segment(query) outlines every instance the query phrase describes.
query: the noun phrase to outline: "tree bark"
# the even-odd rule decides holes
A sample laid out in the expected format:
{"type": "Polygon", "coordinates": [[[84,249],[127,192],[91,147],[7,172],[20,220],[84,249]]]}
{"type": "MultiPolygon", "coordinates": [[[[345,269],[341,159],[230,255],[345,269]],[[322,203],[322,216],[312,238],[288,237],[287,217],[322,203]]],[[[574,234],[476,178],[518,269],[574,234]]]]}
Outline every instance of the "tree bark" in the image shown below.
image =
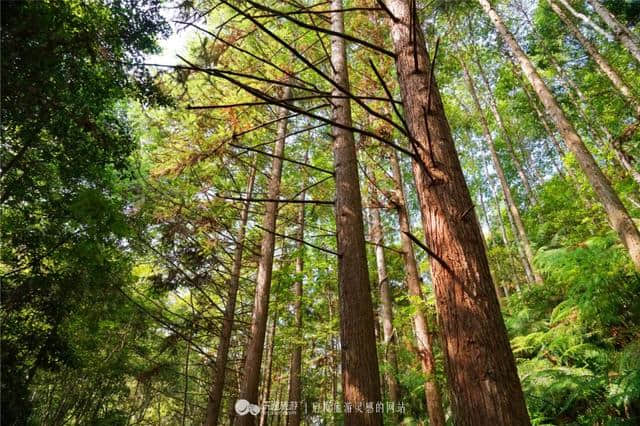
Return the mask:
{"type": "MultiPolygon", "coordinates": [[[[225,308],[223,324],[221,330],[215,364],[213,371],[213,379],[207,405],[206,426],[216,426],[218,422],[226,376],[226,370],[229,350],[235,315],[235,309],[244,249],[244,243],[249,212],[250,203],[245,201],[240,218],[240,226],[237,237],[233,263],[229,284],[228,299],[225,308]]],[[[255,178],[256,162],[255,160],[251,169],[247,189],[247,199],[252,197],[255,178]]]]}
{"type": "Polygon", "coordinates": [[[425,378],[425,395],[430,425],[445,426],[445,416],[440,389],[436,379],[435,360],[432,345],[432,337],[427,320],[420,306],[423,299],[420,276],[411,239],[408,236],[411,232],[403,180],[400,166],[396,150],[391,152],[391,164],[396,195],[394,202],[398,215],[400,233],[408,292],[412,299],[412,305],[418,301],[413,318],[418,351],[418,355],[425,378]]]}
{"type": "MultiPolygon", "coordinates": [[[[257,278],[251,326],[243,371],[244,375],[244,383],[239,397],[248,401],[253,404],[258,404],[258,393],[260,370],[262,360],[268,313],[271,281],[272,275],[276,225],[278,206],[278,202],[266,202],[265,207],[265,214],[262,227],[267,231],[263,234],[261,245],[261,257],[258,265],[257,278]]],[[[276,143],[274,149],[274,155],[268,190],[268,199],[275,199],[279,198],[284,148],[287,131],[288,120],[284,118],[289,112],[282,106],[279,110],[279,118],[276,143]]],[[[236,426],[249,426],[255,424],[255,417],[250,414],[242,416],[236,416],[236,426]]],[[[283,97],[286,101],[290,96],[290,87],[285,87],[283,97]]]]}
{"type": "Polygon", "coordinates": [[[640,102],[635,97],[630,87],[623,81],[621,76],[617,72],[599,52],[597,48],[583,35],[573,22],[564,12],[554,0],[547,0],[553,10],[567,27],[571,33],[579,42],[584,48],[600,69],[609,79],[617,90],[623,95],[626,100],[633,108],[637,117],[640,117],[640,102]]]}
{"type": "MultiPolygon", "coordinates": [[[[302,242],[304,238],[305,212],[305,204],[302,204],[299,208],[297,220],[299,228],[297,237],[299,241],[297,247],[297,252],[295,269],[297,278],[294,284],[294,298],[293,309],[295,318],[296,336],[298,340],[294,346],[291,360],[289,378],[289,396],[288,394],[289,407],[295,407],[292,411],[288,412],[287,421],[287,426],[299,426],[301,419],[301,397],[302,391],[301,387],[302,339],[302,276],[304,269],[304,250],[305,246],[302,242]]],[[[302,186],[306,189],[308,178],[303,178],[302,186]]],[[[305,191],[304,188],[300,199],[305,199],[305,191]]],[[[308,150],[305,156],[305,164],[308,160],[308,150]]]]}
{"type": "Polygon", "coordinates": [[[391,371],[387,371],[385,377],[389,393],[389,399],[395,404],[400,403],[400,389],[397,377],[398,370],[397,353],[397,340],[395,336],[393,324],[393,304],[387,271],[384,250],[384,239],[379,208],[380,204],[377,194],[377,189],[372,185],[370,185],[370,197],[371,237],[375,247],[375,253],[381,306],[382,334],[387,361],[391,367],[391,371]]]}
{"type": "Polygon", "coordinates": [[[567,118],[559,105],[531,62],[490,4],[487,0],[478,0],[504,40],[513,52],[543,105],[553,119],[567,146],[572,152],[604,207],[611,225],[616,232],[627,249],[636,269],[640,271],[640,234],[626,209],[613,189],[611,184],[601,170],[571,123],[567,118]]]}
{"type": "MultiPolygon", "coordinates": [[[[349,90],[345,43],[343,37],[331,36],[331,60],[334,71],[333,79],[342,90],[335,88],[333,94],[338,97],[332,99],[332,119],[343,127],[332,127],[336,192],[335,207],[338,255],[338,272],[340,303],[340,321],[343,397],[345,402],[355,406],[368,402],[375,403],[381,401],[379,372],[374,327],[373,307],[366,255],[361,195],[360,191],[355,144],[353,132],[347,129],[352,127],[350,103],[344,96],[349,90]]],[[[357,426],[382,425],[381,413],[360,412],[354,409],[344,415],[344,424],[357,426]]],[[[333,32],[344,34],[343,9],[342,0],[332,0],[331,25],[333,32]]]]}
{"type": "Polygon", "coordinates": [[[412,16],[412,2],[404,0],[388,0],[386,3],[392,15],[391,32],[396,58],[396,67],[408,130],[417,148],[413,163],[414,180],[419,197],[423,226],[428,246],[433,253],[431,267],[441,329],[455,425],[530,425],[522,391],[491,276],[479,225],[462,171],[434,76],[429,69],[429,58],[420,25],[412,16]]]}
{"type": "Polygon", "coordinates": [[[640,46],[634,39],[630,31],[622,24],[615,17],[606,7],[597,0],[587,0],[592,6],[596,12],[609,27],[613,32],[614,36],[621,44],[625,46],[636,60],[640,63],[640,46]]]}
{"type": "Polygon", "coordinates": [[[512,216],[517,233],[533,277],[535,283],[542,284],[543,280],[541,274],[535,269],[533,251],[529,240],[518,208],[514,199],[503,169],[485,116],[476,91],[473,81],[466,64],[463,60],[459,58],[467,85],[475,106],[478,117],[479,116],[485,139],[488,145],[493,165],[501,185],[507,206],[512,216]]]}

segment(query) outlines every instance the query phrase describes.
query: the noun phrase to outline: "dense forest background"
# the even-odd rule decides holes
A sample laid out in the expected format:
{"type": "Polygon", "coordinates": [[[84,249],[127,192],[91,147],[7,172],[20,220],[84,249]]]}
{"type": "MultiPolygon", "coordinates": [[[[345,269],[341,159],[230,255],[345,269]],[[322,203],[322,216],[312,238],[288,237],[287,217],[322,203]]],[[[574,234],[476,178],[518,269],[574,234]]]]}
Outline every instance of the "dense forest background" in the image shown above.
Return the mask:
{"type": "Polygon", "coordinates": [[[533,424],[632,425],[640,423],[640,142],[640,2],[633,0],[280,0],[43,0],[2,2],[2,166],[1,213],[2,425],[350,424],[463,425],[533,424]],[[238,414],[238,398],[262,406],[257,416],[238,414]],[[161,53],[167,39],[184,54],[161,53]]]}

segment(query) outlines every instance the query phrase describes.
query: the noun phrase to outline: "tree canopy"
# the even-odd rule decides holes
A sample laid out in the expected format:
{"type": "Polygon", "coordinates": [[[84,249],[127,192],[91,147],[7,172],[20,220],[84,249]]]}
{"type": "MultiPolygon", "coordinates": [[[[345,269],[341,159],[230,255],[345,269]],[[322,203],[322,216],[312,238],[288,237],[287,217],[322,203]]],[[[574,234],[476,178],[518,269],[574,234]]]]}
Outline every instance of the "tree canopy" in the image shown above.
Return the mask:
{"type": "Polygon", "coordinates": [[[444,425],[546,424],[633,425],[640,415],[640,4],[621,0],[467,0],[459,2],[406,0],[261,1],[257,0],[45,0],[2,3],[1,96],[2,101],[1,216],[2,423],[8,425],[253,424],[444,425]]]}

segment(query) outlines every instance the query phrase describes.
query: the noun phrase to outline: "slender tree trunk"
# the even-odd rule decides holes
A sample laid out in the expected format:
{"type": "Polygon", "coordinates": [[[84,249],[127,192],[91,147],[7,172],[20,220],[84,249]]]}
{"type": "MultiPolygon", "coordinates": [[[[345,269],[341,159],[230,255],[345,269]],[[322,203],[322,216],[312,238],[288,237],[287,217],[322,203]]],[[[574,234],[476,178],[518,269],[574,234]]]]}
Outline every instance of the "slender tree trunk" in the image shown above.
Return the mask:
{"type": "MultiPolygon", "coordinates": [[[[479,195],[481,207],[485,218],[486,224],[489,230],[492,228],[488,209],[482,191],[479,191],[479,195]]],[[[517,270],[514,263],[513,259],[510,253],[508,253],[508,263],[510,267],[512,275],[511,278],[514,282],[518,279],[517,274],[517,270]]],[[[502,223],[502,219],[498,204],[497,214],[501,228],[504,246],[509,251],[509,247],[507,243],[506,233],[504,229],[504,224],[502,223]]],[[[502,282],[501,287],[505,297],[509,296],[508,286],[502,282]]],[[[489,245],[487,244],[485,238],[485,243],[487,251],[489,249],[489,245]]],[[[490,190],[490,194],[492,195],[493,190],[490,190]]],[[[495,280],[495,274],[494,276],[494,282],[495,280]]],[[[489,182],[487,179],[487,183],[489,182]]],[[[488,174],[487,177],[488,180],[488,174]]]]}
{"type": "Polygon", "coordinates": [[[575,10],[567,0],[558,0],[572,15],[581,20],[590,27],[608,40],[613,42],[614,38],[613,35],[608,32],[602,28],[598,25],[586,15],[575,10]]]}
{"type": "Polygon", "coordinates": [[[523,82],[523,90],[527,98],[530,105],[536,114],[538,118],[544,129],[555,148],[559,156],[562,158],[566,155],[566,151],[562,145],[558,140],[548,121],[546,116],[540,109],[529,90],[523,82]]]}
{"type": "Polygon", "coordinates": [[[394,330],[393,323],[393,304],[387,271],[384,250],[384,240],[383,231],[380,214],[380,204],[377,193],[377,189],[371,185],[370,188],[370,200],[371,208],[370,212],[371,222],[371,234],[372,240],[375,246],[375,253],[379,288],[381,304],[381,315],[384,347],[388,363],[391,367],[391,371],[387,371],[386,380],[389,391],[389,399],[395,404],[400,403],[400,388],[397,379],[398,368],[397,355],[397,341],[394,330]]]}
{"type": "Polygon", "coordinates": [[[640,102],[635,97],[630,87],[623,81],[621,76],[617,72],[599,52],[597,48],[583,35],[573,22],[564,12],[554,0],[547,0],[553,10],[567,27],[571,33],[581,44],[603,73],[607,76],[614,86],[625,98],[629,104],[633,107],[636,116],[640,117],[640,102]]]}
{"type": "MultiPolygon", "coordinates": [[[[299,208],[297,221],[299,225],[297,237],[299,241],[297,247],[296,265],[295,267],[297,278],[294,283],[294,299],[293,309],[295,318],[296,336],[297,340],[294,345],[290,366],[289,385],[289,396],[288,394],[289,407],[296,407],[287,414],[287,426],[299,426],[301,419],[301,393],[302,395],[301,382],[302,346],[302,286],[303,280],[302,275],[304,268],[304,245],[302,242],[304,238],[305,210],[305,204],[301,204],[299,208]]],[[[306,189],[308,179],[304,176],[302,184],[306,189]]],[[[300,198],[305,200],[305,193],[304,188],[300,198]]],[[[306,152],[304,162],[308,162],[308,151],[306,152]]]]}
{"type": "Polygon", "coordinates": [[[454,415],[455,425],[530,425],[525,402],[489,268],[479,225],[462,171],[434,76],[429,71],[429,58],[420,25],[411,9],[411,0],[387,0],[387,5],[392,15],[391,32],[396,58],[396,69],[409,133],[418,149],[413,164],[414,179],[420,202],[423,226],[428,246],[433,253],[431,265],[454,415]]]}
{"type": "Polygon", "coordinates": [[[484,113],[476,92],[474,83],[464,60],[459,59],[471,95],[476,108],[477,114],[479,116],[485,139],[489,148],[493,165],[501,185],[507,206],[513,219],[519,239],[521,245],[534,278],[534,282],[539,284],[543,283],[542,277],[536,269],[533,262],[534,258],[533,251],[529,240],[519,211],[514,199],[503,169],[484,113]]]}
{"type": "Polygon", "coordinates": [[[277,320],[278,320],[277,314],[274,314],[267,344],[267,353],[265,377],[265,381],[262,398],[261,399],[262,408],[260,414],[259,426],[265,426],[267,423],[267,419],[270,414],[267,409],[265,409],[266,402],[270,399],[272,379],[273,355],[277,320]]]}
{"type": "MultiPolygon", "coordinates": [[[[262,238],[260,260],[258,265],[257,278],[250,334],[246,354],[246,358],[243,370],[244,374],[244,383],[239,397],[248,401],[253,404],[258,404],[258,393],[260,370],[262,360],[268,312],[275,242],[275,234],[278,206],[278,202],[266,202],[265,207],[265,214],[263,224],[265,231],[262,238]]],[[[287,133],[288,120],[284,118],[287,114],[286,108],[280,108],[276,143],[274,149],[272,167],[268,190],[268,199],[278,199],[280,192],[280,185],[285,141],[287,133]]],[[[255,424],[255,417],[250,414],[236,417],[236,426],[250,426],[255,424]]],[[[283,99],[290,99],[290,87],[285,87],[283,99]]]]}
{"type": "Polygon", "coordinates": [[[563,137],[567,146],[571,150],[605,209],[610,223],[627,249],[636,269],[640,271],[640,234],[626,209],[613,189],[610,183],[599,167],[559,105],[531,62],[490,4],[487,0],[478,0],[502,37],[512,50],[539,98],[552,118],[563,137]]]}
{"type": "MultiPolygon", "coordinates": [[[[436,379],[435,359],[432,346],[432,338],[426,318],[418,303],[413,316],[413,320],[417,343],[418,355],[425,378],[425,393],[430,425],[445,426],[445,417],[440,389],[436,379]]],[[[412,303],[423,300],[421,281],[413,247],[410,237],[411,231],[401,170],[396,150],[391,152],[391,163],[396,196],[394,202],[398,215],[400,233],[408,292],[412,299],[412,303]]]]}
{"type": "MultiPolygon", "coordinates": [[[[603,146],[608,145],[612,149],[617,160],[621,167],[640,185],[640,174],[635,167],[636,160],[627,152],[617,138],[614,137],[604,125],[600,124],[600,130],[605,139],[602,144],[603,146]]],[[[550,59],[559,75],[561,82],[572,98],[573,102],[578,110],[588,129],[591,129],[590,123],[594,120],[599,120],[594,116],[591,121],[588,117],[587,108],[589,104],[586,98],[582,92],[573,81],[567,78],[559,63],[550,55],[550,59]],[[568,86],[572,88],[578,98],[576,101],[574,94],[568,86]]],[[[595,141],[597,138],[592,130],[590,133],[595,141]]]]}
{"type": "Polygon", "coordinates": [[[524,186],[526,195],[531,203],[535,203],[535,195],[528,178],[524,170],[522,163],[515,152],[514,145],[503,119],[498,109],[496,100],[489,81],[477,56],[474,60],[478,68],[479,74],[484,84],[488,94],[490,108],[505,140],[508,150],[517,172],[524,186]]]}
{"type": "MultiPolygon", "coordinates": [[[[225,307],[224,318],[217,352],[215,365],[213,371],[212,385],[209,395],[207,406],[206,426],[215,426],[218,424],[225,381],[229,350],[234,321],[236,302],[243,256],[245,235],[249,212],[250,203],[245,201],[240,218],[240,226],[236,240],[236,245],[231,275],[229,282],[228,299],[225,307]]],[[[247,198],[251,198],[253,193],[257,156],[250,173],[247,190],[247,198]]]]}
{"type": "Polygon", "coordinates": [[[639,43],[635,41],[630,31],[622,24],[615,17],[606,7],[597,0],[587,0],[592,6],[596,12],[609,27],[613,32],[616,39],[627,48],[634,58],[640,63],[640,47],[639,43]]]}
{"type": "MultiPolygon", "coordinates": [[[[334,126],[332,130],[334,141],[334,158],[336,189],[336,202],[335,207],[338,254],[338,276],[339,282],[343,396],[345,402],[355,406],[368,402],[375,403],[381,400],[378,361],[374,330],[373,308],[365,248],[364,229],[355,144],[353,133],[346,129],[334,126]]],[[[347,92],[349,88],[345,43],[344,38],[333,36],[331,40],[331,60],[334,71],[333,81],[347,92]]],[[[342,90],[334,89],[334,95],[342,98],[337,97],[332,100],[332,113],[334,121],[344,126],[352,126],[350,104],[342,90]]],[[[370,413],[353,410],[344,416],[345,425],[367,426],[372,425],[382,425],[382,417],[380,413],[370,413]]],[[[344,33],[343,12],[331,12],[331,29],[337,33],[344,33]]],[[[332,0],[332,10],[339,11],[343,9],[342,0],[332,0]]]]}

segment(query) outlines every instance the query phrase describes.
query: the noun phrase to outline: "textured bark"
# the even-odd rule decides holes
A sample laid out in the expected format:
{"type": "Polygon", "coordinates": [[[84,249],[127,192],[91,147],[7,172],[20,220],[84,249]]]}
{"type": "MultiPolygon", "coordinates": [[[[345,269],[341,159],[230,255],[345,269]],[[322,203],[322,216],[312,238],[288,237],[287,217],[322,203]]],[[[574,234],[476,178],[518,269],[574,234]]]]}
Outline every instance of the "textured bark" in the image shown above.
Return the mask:
{"type": "Polygon", "coordinates": [[[583,35],[573,22],[564,12],[558,4],[553,0],[547,0],[553,10],[567,27],[571,33],[580,43],[601,70],[609,79],[617,90],[623,95],[629,104],[633,107],[636,116],[640,117],[640,102],[635,97],[630,87],[626,84],[618,73],[599,52],[597,48],[583,35]]]}
{"type": "MultiPolygon", "coordinates": [[[[421,308],[417,305],[413,319],[418,351],[418,355],[425,378],[425,395],[430,425],[435,426],[445,426],[445,417],[440,389],[435,376],[436,372],[432,344],[432,336],[430,332],[428,323],[421,308]]],[[[398,215],[400,233],[405,269],[407,288],[413,302],[424,300],[421,288],[421,280],[411,240],[408,235],[411,231],[402,175],[397,153],[393,150],[391,158],[391,163],[396,196],[394,202],[398,215]]]]}
{"type": "Polygon", "coordinates": [[[496,149],[494,141],[476,91],[474,83],[464,60],[460,60],[464,75],[476,109],[477,115],[479,116],[485,139],[489,149],[493,165],[499,180],[505,199],[508,208],[512,216],[518,237],[529,266],[533,275],[533,282],[540,284],[543,283],[542,277],[535,267],[533,261],[534,255],[518,208],[515,202],[496,149]]]}
{"type": "MultiPolygon", "coordinates": [[[[218,424],[218,419],[220,414],[221,404],[225,382],[226,368],[234,321],[237,295],[242,264],[245,235],[249,212],[250,203],[245,201],[240,218],[240,226],[236,240],[236,245],[231,275],[229,282],[228,300],[225,307],[224,318],[220,335],[215,365],[213,371],[213,379],[207,405],[207,414],[205,424],[207,426],[214,426],[218,424]]],[[[250,173],[247,191],[247,198],[251,198],[253,191],[256,166],[255,161],[250,173]]]]}
{"type": "MultiPolygon", "coordinates": [[[[375,403],[381,400],[379,372],[374,331],[373,308],[365,248],[364,229],[355,144],[353,132],[334,125],[332,129],[336,191],[336,200],[335,204],[338,256],[338,270],[340,305],[340,322],[343,394],[344,401],[355,406],[368,402],[375,403]]],[[[349,89],[345,43],[344,39],[335,36],[331,38],[331,60],[334,71],[333,79],[342,90],[334,89],[334,95],[340,97],[332,98],[332,113],[334,121],[347,128],[352,126],[350,103],[344,96],[349,89]]],[[[367,426],[372,425],[382,425],[382,417],[380,413],[359,412],[354,409],[349,413],[345,413],[344,420],[345,425],[367,426]]],[[[331,29],[338,33],[344,33],[343,12],[331,12],[331,29]]],[[[332,10],[343,10],[342,0],[332,0],[332,10]]]]}
{"type": "Polygon", "coordinates": [[[601,170],[571,123],[567,118],[559,105],[531,62],[490,4],[487,0],[478,0],[504,40],[513,52],[522,69],[548,113],[553,119],[567,146],[572,152],[605,209],[610,223],[627,249],[636,269],[640,271],[640,234],[626,209],[613,189],[611,184],[601,170]]]}
{"type": "Polygon", "coordinates": [[[422,222],[428,246],[433,253],[431,267],[442,336],[455,425],[530,425],[523,395],[491,276],[479,225],[462,171],[434,76],[429,77],[429,58],[420,25],[411,18],[411,2],[406,0],[388,0],[386,3],[392,14],[391,32],[396,58],[396,67],[408,130],[418,148],[413,164],[414,178],[421,208],[422,222]]]}
{"type": "MultiPolygon", "coordinates": [[[[270,290],[272,274],[275,242],[275,234],[278,206],[278,202],[266,202],[265,207],[265,214],[262,226],[265,230],[261,244],[261,257],[258,265],[257,278],[251,326],[243,371],[244,375],[244,383],[239,397],[248,401],[253,404],[258,404],[258,393],[260,370],[262,360],[268,314],[270,290]]],[[[285,141],[287,133],[288,120],[283,118],[287,115],[287,110],[281,106],[278,113],[281,119],[278,123],[277,138],[273,153],[277,156],[273,158],[268,190],[268,199],[278,199],[280,192],[280,185],[285,141]]],[[[247,426],[255,424],[255,417],[250,414],[236,417],[236,426],[247,426]]],[[[288,86],[284,91],[283,99],[287,99],[291,96],[288,86]]]]}
{"type": "Polygon", "coordinates": [[[397,351],[397,340],[395,336],[393,324],[393,304],[387,271],[384,250],[384,238],[380,214],[379,201],[377,194],[377,189],[371,185],[370,188],[370,203],[372,207],[370,211],[371,223],[371,239],[375,246],[375,252],[378,282],[381,304],[382,335],[387,361],[393,370],[387,372],[385,379],[386,380],[389,393],[389,399],[396,404],[400,402],[400,387],[396,376],[398,372],[397,351]]]}
{"type": "Polygon", "coordinates": [[[630,31],[622,24],[615,17],[606,7],[597,0],[587,0],[593,7],[596,12],[613,32],[614,36],[621,44],[625,46],[636,60],[640,63],[640,44],[635,41],[630,31]]]}
{"type": "MultiPolygon", "coordinates": [[[[299,208],[297,220],[299,228],[297,236],[298,240],[295,270],[298,277],[294,283],[294,297],[293,310],[295,319],[296,335],[298,341],[294,346],[290,365],[289,382],[289,396],[288,394],[289,407],[295,407],[287,416],[287,426],[299,426],[301,419],[301,402],[302,390],[301,386],[302,340],[302,275],[304,268],[304,245],[302,242],[304,238],[305,212],[305,206],[303,203],[299,208]]],[[[301,185],[306,188],[308,179],[305,176],[301,185]]],[[[305,192],[304,188],[300,199],[305,199],[305,192]]],[[[308,151],[305,155],[305,164],[308,160],[308,151]]]]}

